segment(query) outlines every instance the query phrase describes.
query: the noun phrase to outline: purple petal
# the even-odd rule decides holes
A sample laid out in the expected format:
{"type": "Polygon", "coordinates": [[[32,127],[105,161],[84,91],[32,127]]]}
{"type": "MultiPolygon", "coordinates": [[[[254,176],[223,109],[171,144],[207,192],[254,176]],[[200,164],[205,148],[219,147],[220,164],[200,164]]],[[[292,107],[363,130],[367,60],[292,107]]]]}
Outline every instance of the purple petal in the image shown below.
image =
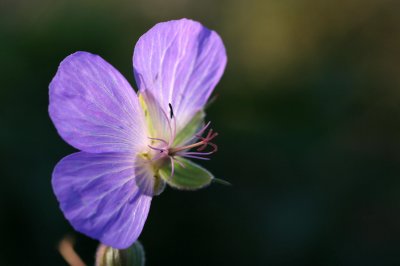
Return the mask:
{"type": "Polygon", "coordinates": [[[143,159],[138,156],[135,162],[135,169],[136,183],[144,195],[145,194],[151,196],[155,196],[159,195],[164,191],[166,184],[164,180],[159,176],[154,173],[154,165],[150,164],[148,160],[143,159]]]}
{"type": "Polygon", "coordinates": [[[186,19],[181,19],[157,24],[140,38],[134,50],[133,62],[135,78],[141,91],[148,90],[156,97],[164,110],[169,114],[168,103],[172,104],[178,123],[178,129],[182,128],[196,112],[203,108],[214,88],[222,76],[227,60],[224,46],[221,39],[217,33],[204,27],[200,23],[186,19]]]}
{"type": "Polygon", "coordinates": [[[125,248],[129,246],[137,239],[143,228],[149,209],[152,197],[144,194],[136,185],[133,155],[115,153],[101,154],[94,154],[83,152],[78,152],[63,158],[54,169],[52,180],[53,189],[65,216],[76,230],[115,248],[125,248]]]}
{"type": "Polygon", "coordinates": [[[84,151],[97,153],[102,152],[134,152],[140,144],[146,146],[146,134],[143,113],[138,102],[137,95],[122,75],[114,68],[100,57],[86,52],[78,52],[69,56],[62,61],[57,72],[50,85],[50,101],[49,110],[50,116],[59,133],[65,141],[76,148],[84,151]]]}
{"type": "Polygon", "coordinates": [[[174,135],[175,126],[170,119],[169,115],[161,108],[158,102],[153,95],[148,91],[139,94],[139,98],[142,105],[143,110],[145,110],[145,115],[148,128],[149,135],[154,138],[159,138],[165,140],[163,141],[172,142],[174,135]]]}

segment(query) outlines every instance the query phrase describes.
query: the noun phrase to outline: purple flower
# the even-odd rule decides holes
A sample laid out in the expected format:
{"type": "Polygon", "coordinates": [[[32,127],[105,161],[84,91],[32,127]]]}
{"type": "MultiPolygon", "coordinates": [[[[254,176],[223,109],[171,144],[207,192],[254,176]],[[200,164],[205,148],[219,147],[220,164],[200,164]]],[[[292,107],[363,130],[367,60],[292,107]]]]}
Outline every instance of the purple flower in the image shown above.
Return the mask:
{"type": "Polygon", "coordinates": [[[204,125],[204,106],[223,73],[226,63],[226,54],[224,46],[218,34],[191,20],[183,19],[157,24],[140,38],[134,49],[133,61],[134,73],[139,90],[137,95],[122,75],[113,67],[100,57],[86,52],[77,52],[64,59],[50,85],[50,95],[49,114],[58,132],[65,141],[81,151],[63,158],[55,167],[52,178],[53,189],[65,216],[76,230],[115,248],[126,248],[136,240],[141,232],[147,217],[152,197],[161,193],[166,184],[179,189],[194,190],[208,185],[213,179],[212,173],[184,158],[208,159],[208,155],[216,151],[218,147],[210,141],[217,135],[211,130],[206,134],[209,123],[204,125]]]}

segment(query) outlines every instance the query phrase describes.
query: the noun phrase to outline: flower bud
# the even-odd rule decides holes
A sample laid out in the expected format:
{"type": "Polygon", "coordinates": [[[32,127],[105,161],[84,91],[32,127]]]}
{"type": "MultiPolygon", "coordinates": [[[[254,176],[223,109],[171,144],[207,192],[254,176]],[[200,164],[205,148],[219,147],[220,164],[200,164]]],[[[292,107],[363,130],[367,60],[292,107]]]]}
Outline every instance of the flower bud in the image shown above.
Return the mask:
{"type": "Polygon", "coordinates": [[[145,256],[144,249],[142,245],[139,241],[137,241],[126,249],[117,249],[100,244],[97,251],[96,256],[96,266],[145,266],[145,256]]]}

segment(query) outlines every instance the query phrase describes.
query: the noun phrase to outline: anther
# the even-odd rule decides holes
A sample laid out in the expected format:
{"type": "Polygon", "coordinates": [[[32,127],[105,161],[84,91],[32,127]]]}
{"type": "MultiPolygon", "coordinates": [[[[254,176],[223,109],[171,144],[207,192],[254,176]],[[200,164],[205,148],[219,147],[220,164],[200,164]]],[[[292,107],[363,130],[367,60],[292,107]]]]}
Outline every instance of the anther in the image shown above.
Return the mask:
{"type": "Polygon", "coordinates": [[[172,107],[171,103],[169,103],[170,115],[171,120],[174,116],[173,108],[172,107]]]}

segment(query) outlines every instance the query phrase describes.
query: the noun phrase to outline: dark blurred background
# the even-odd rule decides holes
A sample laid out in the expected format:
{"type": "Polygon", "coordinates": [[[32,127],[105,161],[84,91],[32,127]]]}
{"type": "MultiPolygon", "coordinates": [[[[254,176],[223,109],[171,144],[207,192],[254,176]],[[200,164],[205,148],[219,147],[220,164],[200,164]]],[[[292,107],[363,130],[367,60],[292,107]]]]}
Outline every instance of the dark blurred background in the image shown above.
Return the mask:
{"type": "Polygon", "coordinates": [[[217,176],[233,183],[232,187],[217,185],[192,193],[168,189],[153,201],[148,219],[140,239],[146,251],[148,265],[400,265],[400,2],[387,0],[320,1],[316,0],[171,0],[73,1],[69,0],[13,1],[0,0],[0,218],[0,265],[66,265],[56,248],[59,241],[68,233],[76,236],[76,250],[88,264],[92,265],[97,242],[73,231],[59,209],[50,184],[52,168],[64,156],[74,151],[57,134],[48,116],[48,85],[63,58],[79,49],[99,54],[123,73],[135,88],[131,61],[134,45],[140,36],[158,22],[184,17],[197,20],[222,35],[228,54],[228,65],[224,76],[217,88],[219,99],[209,110],[208,116],[220,134],[217,141],[221,149],[211,161],[203,164],[217,176]]]}

